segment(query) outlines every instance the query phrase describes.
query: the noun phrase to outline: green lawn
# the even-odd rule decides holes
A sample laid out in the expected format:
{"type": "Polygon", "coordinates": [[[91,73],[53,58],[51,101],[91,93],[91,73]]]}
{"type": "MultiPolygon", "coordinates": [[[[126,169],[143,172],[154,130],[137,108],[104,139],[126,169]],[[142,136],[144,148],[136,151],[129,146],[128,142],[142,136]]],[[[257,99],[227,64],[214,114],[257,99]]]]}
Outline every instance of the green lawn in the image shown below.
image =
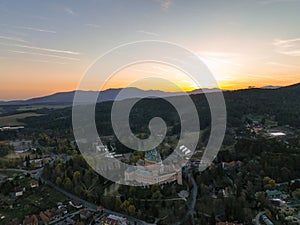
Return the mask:
{"type": "Polygon", "coordinates": [[[19,114],[15,114],[7,116],[0,116],[0,127],[3,126],[14,126],[23,125],[23,123],[19,122],[18,119],[23,119],[28,117],[41,116],[44,114],[30,113],[21,113],[19,114]]]}

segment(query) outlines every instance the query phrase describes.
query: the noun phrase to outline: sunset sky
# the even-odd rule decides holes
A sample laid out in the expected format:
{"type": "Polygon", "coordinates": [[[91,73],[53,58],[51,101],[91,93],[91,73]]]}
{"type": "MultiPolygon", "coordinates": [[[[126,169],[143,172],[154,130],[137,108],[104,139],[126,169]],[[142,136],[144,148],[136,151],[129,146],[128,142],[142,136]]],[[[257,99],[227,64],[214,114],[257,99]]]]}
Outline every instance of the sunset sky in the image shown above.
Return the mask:
{"type": "MultiPolygon", "coordinates": [[[[269,85],[287,85],[300,82],[300,0],[136,0],[88,0],[84,1],[64,0],[52,0],[48,1],[32,0],[0,0],[0,100],[23,99],[45,95],[60,91],[68,91],[76,89],[81,78],[86,70],[95,59],[116,46],[130,42],[144,40],[160,40],[175,43],[190,50],[199,56],[212,72],[222,89],[238,89],[253,86],[259,87],[269,85]]],[[[181,73],[173,68],[164,68],[146,64],[136,66],[120,71],[119,76],[107,83],[105,88],[118,87],[124,87],[132,80],[154,74],[176,82],[185,90],[190,90],[198,88],[181,73]]],[[[158,85],[141,86],[145,89],[166,89],[158,85]]]]}

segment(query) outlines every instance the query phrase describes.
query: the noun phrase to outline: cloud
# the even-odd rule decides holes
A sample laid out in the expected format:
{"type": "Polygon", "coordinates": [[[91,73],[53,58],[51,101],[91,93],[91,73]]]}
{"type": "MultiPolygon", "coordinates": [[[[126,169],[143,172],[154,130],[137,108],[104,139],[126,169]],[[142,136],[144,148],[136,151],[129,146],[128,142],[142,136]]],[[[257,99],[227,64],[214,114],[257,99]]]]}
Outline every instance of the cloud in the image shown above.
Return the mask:
{"type": "Polygon", "coordinates": [[[201,52],[197,54],[198,56],[208,63],[217,64],[228,64],[236,66],[242,66],[244,65],[240,63],[236,63],[240,60],[241,56],[241,55],[237,53],[225,52],[209,52],[205,51],[207,52],[201,52]]]}
{"type": "Polygon", "coordinates": [[[172,0],[163,0],[161,5],[163,9],[167,9],[165,10],[169,9],[169,8],[173,2],[172,0]]]}
{"type": "Polygon", "coordinates": [[[46,63],[50,63],[64,65],[68,63],[55,61],[47,60],[39,60],[29,59],[25,59],[25,61],[33,62],[46,63]]]}
{"type": "Polygon", "coordinates": [[[84,25],[92,28],[101,28],[101,26],[96,24],[86,24],[84,25]]]}
{"type": "Polygon", "coordinates": [[[34,27],[26,26],[17,26],[5,24],[0,24],[3,26],[5,26],[13,28],[27,30],[39,32],[42,32],[55,34],[56,32],[57,31],[44,29],[34,27]]]}
{"type": "Polygon", "coordinates": [[[76,14],[72,9],[67,7],[68,8],[64,8],[64,10],[67,14],[71,15],[75,16],[73,15],[77,15],[76,14]]]}
{"type": "Polygon", "coordinates": [[[14,37],[4,36],[0,36],[0,39],[8,40],[20,42],[26,43],[28,42],[20,38],[14,37]]]}
{"type": "Polygon", "coordinates": [[[300,66],[288,64],[286,64],[274,62],[270,61],[272,62],[267,62],[268,65],[270,65],[282,67],[294,69],[300,69],[300,66]]]}
{"type": "Polygon", "coordinates": [[[300,38],[293,38],[291,39],[274,39],[272,43],[275,48],[275,51],[278,53],[290,56],[300,56],[300,38]]]}
{"type": "Polygon", "coordinates": [[[157,0],[155,1],[159,2],[160,5],[163,10],[168,10],[172,4],[173,2],[173,0],[157,0]]]}
{"type": "Polygon", "coordinates": [[[259,3],[266,5],[276,3],[284,3],[295,2],[298,0],[259,0],[259,3]]]}
{"type": "Polygon", "coordinates": [[[278,46],[288,46],[286,47],[292,46],[290,45],[296,42],[299,42],[300,40],[300,38],[294,38],[292,39],[284,39],[286,40],[280,39],[276,39],[273,41],[273,45],[278,46]]]}
{"type": "Polygon", "coordinates": [[[143,30],[139,30],[138,33],[146,34],[147,35],[152,36],[156,36],[156,37],[160,35],[157,33],[147,31],[143,30]]]}
{"type": "Polygon", "coordinates": [[[49,57],[53,58],[64,59],[74,61],[80,61],[80,59],[71,57],[60,56],[51,54],[38,53],[34,52],[25,51],[9,50],[8,51],[10,52],[20,54],[34,55],[39,56],[49,57]]]}
{"type": "Polygon", "coordinates": [[[41,47],[31,46],[27,45],[11,44],[0,43],[1,45],[8,46],[24,48],[29,49],[42,51],[54,53],[59,53],[73,55],[79,55],[82,53],[72,51],[56,49],[45,48],[41,47]]]}

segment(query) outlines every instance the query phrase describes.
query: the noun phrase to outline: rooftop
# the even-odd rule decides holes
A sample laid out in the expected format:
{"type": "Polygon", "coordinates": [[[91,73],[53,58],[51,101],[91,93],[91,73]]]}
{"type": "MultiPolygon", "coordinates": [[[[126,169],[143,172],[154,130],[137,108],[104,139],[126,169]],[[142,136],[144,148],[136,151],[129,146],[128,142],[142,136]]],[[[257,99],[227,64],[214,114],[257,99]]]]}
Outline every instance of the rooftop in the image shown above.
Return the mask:
{"type": "Polygon", "coordinates": [[[158,153],[156,149],[152,149],[154,150],[148,151],[145,153],[145,158],[146,160],[156,162],[156,163],[161,162],[161,157],[159,153],[158,153]]]}

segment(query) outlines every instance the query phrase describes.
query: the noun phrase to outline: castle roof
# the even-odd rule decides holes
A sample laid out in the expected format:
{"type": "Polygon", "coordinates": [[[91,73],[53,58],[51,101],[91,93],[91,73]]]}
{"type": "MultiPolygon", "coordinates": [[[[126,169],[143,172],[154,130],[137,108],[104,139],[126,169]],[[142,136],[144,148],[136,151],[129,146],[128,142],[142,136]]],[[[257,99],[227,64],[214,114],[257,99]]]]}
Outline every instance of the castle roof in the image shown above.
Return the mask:
{"type": "Polygon", "coordinates": [[[138,166],[139,165],[144,166],[144,161],[140,159],[137,161],[138,166]]]}
{"type": "Polygon", "coordinates": [[[161,157],[159,153],[158,153],[156,149],[152,149],[154,150],[148,151],[145,153],[145,159],[149,161],[151,161],[157,163],[161,162],[161,157]]]}
{"type": "Polygon", "coordinates": [[[152,173],[148,171],[139,169],[136,170],[137,173],[149,176],[152,176],[152,173]]]}

